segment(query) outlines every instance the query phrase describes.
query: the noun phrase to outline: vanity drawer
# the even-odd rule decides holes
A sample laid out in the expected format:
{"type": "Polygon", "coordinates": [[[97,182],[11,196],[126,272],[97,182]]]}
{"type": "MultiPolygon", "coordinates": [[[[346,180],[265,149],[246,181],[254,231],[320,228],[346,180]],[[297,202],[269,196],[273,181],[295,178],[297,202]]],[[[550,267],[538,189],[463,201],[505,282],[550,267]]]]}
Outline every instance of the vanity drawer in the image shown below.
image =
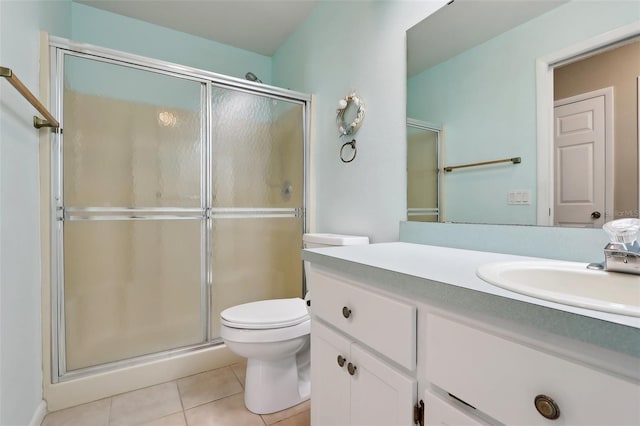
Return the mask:
{"type": "Polygon", "coordinates": [[[449,426],[454,425],[477,426],[489,426],[489,424],[475,417],[474,414],[470,413],[471,409],[467,407],[456,406],[452,398],[447,399],[428,390],[424,392],[425,416],[425,424],[428,426],[449,426]]]}
{"type": "Polygon", "coordinates": [[[308,280],[312,300],[311,311],[314,317],[318,317],[329,323],[404,367],[413,371],[416,365],[416,307],[388,296],[379,294],[364,288],[354,282],[311,268],[308,280]]]}
{"type": "MultiPolygon", "coordinates": [[[[497,420],[506,424],[546,425],[549,421],[536,410],[534,399],[539,395],[551,397],[559,409],[560,415],[555,424],[566,425],[590,424],[595,425],[619,425],[640,424],[640,385],[633,382],[544,351],[429,313],[427,320],[426,373],[429,381],[497,420]]],[[[550,403],[542,403],[543,408],[551,408],[550,403]]]]}

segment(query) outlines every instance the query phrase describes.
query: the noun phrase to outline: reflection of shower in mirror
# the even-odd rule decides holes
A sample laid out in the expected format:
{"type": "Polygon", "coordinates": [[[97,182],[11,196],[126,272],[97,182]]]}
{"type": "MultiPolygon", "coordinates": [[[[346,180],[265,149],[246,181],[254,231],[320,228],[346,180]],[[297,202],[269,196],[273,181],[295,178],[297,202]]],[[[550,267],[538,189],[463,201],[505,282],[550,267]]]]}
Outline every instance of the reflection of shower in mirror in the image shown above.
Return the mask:
{"type": "Polygon", "coordinates": [[[409,118],[407,122],[407,221],[436,222],[444,221],[443,209],[440,200],[444,189],[440,177],[440,126],[426,122],[409,118]]]}

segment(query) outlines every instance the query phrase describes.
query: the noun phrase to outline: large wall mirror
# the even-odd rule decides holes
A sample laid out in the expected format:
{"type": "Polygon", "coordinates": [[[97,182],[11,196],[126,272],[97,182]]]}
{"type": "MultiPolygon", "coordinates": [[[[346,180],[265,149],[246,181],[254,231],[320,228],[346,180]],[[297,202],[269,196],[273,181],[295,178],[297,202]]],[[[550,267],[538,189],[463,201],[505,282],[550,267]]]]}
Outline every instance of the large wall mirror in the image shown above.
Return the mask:
{"type": "Polygon", "coordinates": [[[599,227],[608,220],[624,217],[640,217],[639,149],[640,7],[636,1],[616,0],[592,1],[454,0],[407,31],[408,59],[407,84],[408,147],[417,143],[412,122],[428,122],[438,129],[438,146],[432,150],[411,148],[412,158],[408,160],[408,220],[503,224],[599,227]],[[435,185],[423,176],[433,176],[433,158],[425,159],[429,173],[419,173],[416,152],[436,152],[436,196],[420,197],[415,195],[416,188],[423,187],[431,194],[435,185]],[[549,65],[552,84],[540,84],[540,59],[554,56],[563,60],[549,65]],[[446,166],[464,165],[490,163],[444,172],[446,166]],[[589,44],[603,37],[609,41],[592,48],[589,44]],[[412,211],[436,211],[437,215],[416,215],[412,211]],[[562,52],[573,50],[576,56],[563,56],[562,52]],[[410,182],[420,175],[423,181],[410,182]]]}

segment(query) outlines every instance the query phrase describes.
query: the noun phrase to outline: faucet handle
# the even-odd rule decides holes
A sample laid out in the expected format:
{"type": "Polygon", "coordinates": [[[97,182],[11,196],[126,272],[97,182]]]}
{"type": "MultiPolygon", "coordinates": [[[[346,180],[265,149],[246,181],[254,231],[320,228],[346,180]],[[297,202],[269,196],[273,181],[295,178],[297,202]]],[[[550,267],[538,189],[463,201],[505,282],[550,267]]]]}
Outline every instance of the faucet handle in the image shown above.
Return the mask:
{"type": "Polygon", "coordinates": [[[636,252],[635,248],[637,244],[631,246],[631,251],[625,243],[617,242],[609,242],[604,250],[605,258],[605,270],[613,272],[622,272],[640,275],[640,252],[636,252]]]}

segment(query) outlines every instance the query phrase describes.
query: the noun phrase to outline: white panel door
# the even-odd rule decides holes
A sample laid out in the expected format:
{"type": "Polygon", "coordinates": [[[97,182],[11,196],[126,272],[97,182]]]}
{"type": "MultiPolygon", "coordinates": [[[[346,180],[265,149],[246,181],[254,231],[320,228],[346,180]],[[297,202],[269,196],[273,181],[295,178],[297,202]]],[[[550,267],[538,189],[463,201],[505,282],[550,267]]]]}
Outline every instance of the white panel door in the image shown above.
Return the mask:
{"type": "Polygon", "coordinates": [[[605,222],[605,96],[599,96],[555,107],[554,121],[555,203],[555,225],[580,227],[601,227],[605,222]]]}

